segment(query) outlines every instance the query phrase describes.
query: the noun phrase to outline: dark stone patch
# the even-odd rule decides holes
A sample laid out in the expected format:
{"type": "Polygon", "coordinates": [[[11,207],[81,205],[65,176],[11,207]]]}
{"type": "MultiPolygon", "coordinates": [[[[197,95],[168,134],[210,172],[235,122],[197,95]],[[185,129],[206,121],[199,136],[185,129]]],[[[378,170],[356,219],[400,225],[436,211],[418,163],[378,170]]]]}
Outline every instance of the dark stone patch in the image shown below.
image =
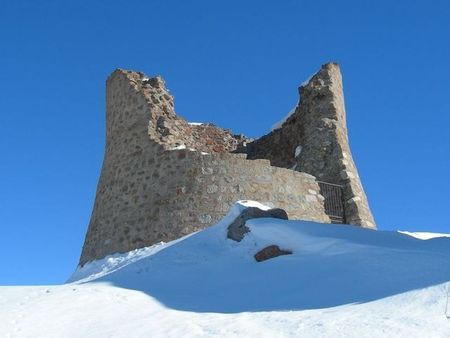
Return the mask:
{"type": "Polygon", "coordinates": [[[256,207],[248,207],[242,211],[238,217],[229,225],[227,235],[228,238],[233,240],[239,242],[243,239],[244,235],[251,230],[245,226],[246,221],[250,219],[267,217],[268,218],[274,218],[288,220],[288,216],[285,210],[279,208],[275,208],[267,210],[263,210],[256,207]]]}
{"type": "Polygon", "coordinates": [[[273,258],[283,255],[288,255],[292,254],[292,251],[288,250],[283,250],[278,247],[280,246],[274,245],[270,245],[261,250],[253,256],[257,262],[260,262],[273,258]]]}

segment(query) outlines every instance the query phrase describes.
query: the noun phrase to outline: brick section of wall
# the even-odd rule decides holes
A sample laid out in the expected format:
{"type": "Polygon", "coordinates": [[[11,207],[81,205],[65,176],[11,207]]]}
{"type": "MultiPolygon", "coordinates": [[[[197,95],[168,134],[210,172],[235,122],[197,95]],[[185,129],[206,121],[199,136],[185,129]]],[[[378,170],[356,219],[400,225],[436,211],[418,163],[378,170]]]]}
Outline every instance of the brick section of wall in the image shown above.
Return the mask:
{"type": "Polygon", "coordinates": [[[125,252],[159,242],[172,240],[213,224],[225,214],[232,203],[240,199],[254,199],[286,210],[291,218],[330,222],[323,209],[323,198],[320,194],[318,185],[314,177],[308,174],[271,166],[268,160],[247,160],[245,154],[228,153],[248,141],[245,137],[233,135],[228,131],[210,125],[192,126],[174,113],[173,98],[166,89],[161,78],[148,78],[142,73],[117,70],[107,80],[106,144],[104,160],[92,215],[80,260],[80,264],[118,252],[125,252]],[[215,130],[206,131],[208,137],[201,136],[208,127],[215,130]],[[173,149],[184,145],[187,149],[179,150],[173,149]]]}
{"type": "Polygon", "coordinates": [[[261,138],[249,144],[247,148],[248,157],[252,159],[262,158],[270,160],[272,165],[308,173],[323,181],[343,185],[344,189],[345,218],[347,223],[370,228],[376,227],[372,214],[355,165],[352,157],[348,141],[346,119],[341,73],[338,64],[330,63],[324,65],[310,80],[299,88],[300,96],[300,102],[295,111],[284,123],[280,128],[261,138]]]}

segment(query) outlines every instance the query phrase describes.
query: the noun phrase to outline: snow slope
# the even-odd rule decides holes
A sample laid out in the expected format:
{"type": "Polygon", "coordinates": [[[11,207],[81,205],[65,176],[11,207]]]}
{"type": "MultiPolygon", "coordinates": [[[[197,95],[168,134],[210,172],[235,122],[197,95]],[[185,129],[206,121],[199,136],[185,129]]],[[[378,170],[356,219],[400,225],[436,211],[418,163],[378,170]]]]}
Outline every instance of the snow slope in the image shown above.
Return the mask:
{"type": "Polygon", "coordinates": [[[175,241],[108,257],[88,264],[77,270],[66,285],[30,287],[0,287],[0,337],[235,337],[239,336],[264,337],[450,337],[450,320],[445,316],[450,286],[450,237],[441,237],[424,240],[396,232],[374,231],[346,225],[336,225],[262,218],[247,221],[251,232],[239,243],[226,239],[226,227],[247,205],[259,205],[254,202],[242,202],[235,205],[227,216],[215,226],[175,241]],[[294,253],[257,264],[252,255],[271,243],[294,253]]]}

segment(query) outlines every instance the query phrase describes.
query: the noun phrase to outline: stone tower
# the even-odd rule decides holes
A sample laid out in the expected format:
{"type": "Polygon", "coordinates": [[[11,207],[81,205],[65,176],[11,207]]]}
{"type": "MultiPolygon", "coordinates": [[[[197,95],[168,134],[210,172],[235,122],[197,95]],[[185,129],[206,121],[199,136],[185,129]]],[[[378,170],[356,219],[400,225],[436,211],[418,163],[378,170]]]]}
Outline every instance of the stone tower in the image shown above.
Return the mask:
{"type": "Polygon", "coordinates": [[[341,186],[346,223],[375,228],[375,224],[350,151],[347,134],[341,76],[338,65],[330,63],[325,65],[305,84],[300,87],[300,102],[291,116],[277,129],[255,141],[209,124],[191,124],[175,114],[173,98],[160,77],[149,78],[142,73],[118,69],[109,76],[106,85],[106,142],[104,158],[93,210],[80,260],[80,265],[116,252],[124,252],[156,243],[175,239],[213,224],[225,214],[235,200],[250,199],[285,209],[290,218],[327,222],[333,219],[327,210],[321,181],[341,186]]]}
{"type": "Polygon", "coordinates": [[[345,223],[359,225],[369,228],[375,228],[375,223],[350,150],[347,131],[346,116],[341,72],[337,63],[327,63],[310,80],[299,87],[300,101],[296,108],[280,128],[275,130],[250,144],[248,152],[248,159],[262,158],[269,159],[272,165],[292,169],[311,174],[321,181],[337,184],[343,186],[343,198],[345,205],[345,223]]]}

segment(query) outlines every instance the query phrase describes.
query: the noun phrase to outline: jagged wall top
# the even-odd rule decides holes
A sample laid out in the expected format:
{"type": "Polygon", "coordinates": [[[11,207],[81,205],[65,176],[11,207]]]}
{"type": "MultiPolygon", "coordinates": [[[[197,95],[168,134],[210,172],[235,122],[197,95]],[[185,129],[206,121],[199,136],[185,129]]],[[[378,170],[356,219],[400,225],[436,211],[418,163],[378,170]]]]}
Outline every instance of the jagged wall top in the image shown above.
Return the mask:
{"type": "Polygon", "coordinates": [[[293,114],[277,129],[250,144],[248,148],[248,157],[252,159],[261,158],[269,159],[273,165],[308,173],[314,176],[319,180],[344,186],[345,221],[350,224],[360,225],[370,228],[376,227],[359,175],[351,154],[348,138],[342,79],[339,65],[335,63],[327,63],[307,82],[299,87],[300,100],[293,114]]]}
{"type": "Polygon", "coordinates": [[[185,148],[211,153],[226,152],[231,152],[244,145],[251,140],[242,135],[233,135],[230,130],[220,128],[210,123],[202,124],[190,124],[183,118],[175,113],[174,106],[174,99],[172,95],[166,87],[163,79],[159,76],[153,77],[149,77],[140,72],[129,71],[118,69],[107,79],[110,81],[117,76],[126,77],[134,90],[140,94],[144,98],[151,116],[147,116],[148,124],[148,137],[161,145],[164,149],[185,148]]]}

